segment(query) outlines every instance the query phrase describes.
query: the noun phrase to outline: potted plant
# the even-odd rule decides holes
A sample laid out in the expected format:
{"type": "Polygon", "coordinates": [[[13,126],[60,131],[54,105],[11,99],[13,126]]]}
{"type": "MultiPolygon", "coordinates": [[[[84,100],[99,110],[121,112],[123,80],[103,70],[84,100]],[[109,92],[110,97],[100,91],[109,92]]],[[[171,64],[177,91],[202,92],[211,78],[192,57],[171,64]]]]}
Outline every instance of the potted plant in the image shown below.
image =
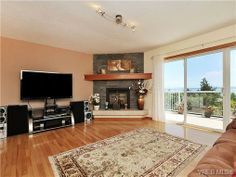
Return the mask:
{"type": "Polygon", "coordinates": [[[146,96],[148,92],[148,88],[149,84],[148,82],[143,82],[145,81],[137,80],[139,81],[135,81],[129,88],[129,89],[133,89],[138,97],[138,102],[137,100],[138,105],[138,109],[141,110],[145,109],[144,108],[144,96],[146,96]]]}
{"type": "Polygon", "coordinates": [[[236,101],[232,100],[231,101],[231,106],[232,114],[234,117],[235,119],[236,117],[236,101]]]}
{"type": "Polygon", "coordinates": [[[212,114],[214,111],[214,107],[210,106],[208,106],[205,108],[204,115],[206,118],[210,118],[212,114]]]}
{"type": "Polygon", "coordinates": [[[96,94],[91,95],[89,101],[90,99],[90,103],[93,105],[94,109],[95,110],[99,110],[100,106],[99,103],[100,105],[100,97],[99,93],[94,93],[96,94]]]}
{"type": "Polygon", "coordinates": [[[234,118],[236,118],[236,109],[233,113],[234,118]]]}
{"type": "MultiPolygon", "coordinates": [[[[183,114],[184,112],[184,103],[182,102],[178,104],[177,105],[178,114],[183,114]]],[[[187,109],[188,111],[192,110],[192,106],[191,102],[187,102],[187,109]]]]}
{"type": "Polygon", "coordinates": [[[178,114],[183,114],[184,110],[184,103],[180,103],[177,107],[178,111],[178,114]]]}
{"type": "Polygon", "coordinates": [[[236,117],[236,104],[233,111],[233,115],[235,119],[236,117]]]}

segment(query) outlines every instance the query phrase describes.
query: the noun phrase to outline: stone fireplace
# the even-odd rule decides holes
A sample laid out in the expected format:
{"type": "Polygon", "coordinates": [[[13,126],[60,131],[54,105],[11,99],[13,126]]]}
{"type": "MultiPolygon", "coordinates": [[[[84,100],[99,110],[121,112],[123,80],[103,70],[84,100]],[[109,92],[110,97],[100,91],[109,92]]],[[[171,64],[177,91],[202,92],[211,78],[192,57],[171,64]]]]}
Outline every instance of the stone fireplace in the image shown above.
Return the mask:
{"type": "MultiPolygon", "coordinates": [[[[101,109],[105,109],[105,102],[109,102],[110,106],[109,104],[111,110],[117,109],[125,109],[125,104],[127,104],[127,108],[131,110],[136,110],[138,109],[137,104],[137,97],[134,91],[135,90],[130,90],[128,89],[132,84],[134,80],[99,80],[93,82],[93,93],[99,93],[100,95],[100,101],[101,99],[100,107],[101,109]],[[115,103],[113,102],[117,103],[119,104],[113,104],[115,103]],[[114,101],[116,100],[117,102],[114,101]]],[[[98,54],[94,55],[93,64],[93,72],[94,74],[98,73],[101,67],[107,65],[107,61],[112,59],[127,60],[127,59],[131,60],[135,69],[134,73],[143,73],[144,71],[144,54],[142,53],[129,53],[125,54],[98,54]]],[[[108,74],[121,74],[122,72],[121,70],[120,72],[116,72],[110,73],[108,74]]]]}
{"type": "Polygon", "coordinates": [[[106,100],[109,104],[108,108],[116,110],[125,109],[129,109],[130,107],[130,92],[129,88],[106,88],[106,100]]]}

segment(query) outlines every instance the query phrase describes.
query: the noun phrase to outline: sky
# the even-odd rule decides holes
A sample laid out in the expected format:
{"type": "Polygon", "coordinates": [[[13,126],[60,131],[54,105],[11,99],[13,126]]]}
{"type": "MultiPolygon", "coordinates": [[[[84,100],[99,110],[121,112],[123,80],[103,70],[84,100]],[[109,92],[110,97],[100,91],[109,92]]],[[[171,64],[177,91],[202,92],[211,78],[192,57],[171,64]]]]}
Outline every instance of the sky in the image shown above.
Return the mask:
{"type": "MultiPolygon", "coordinates": [[[[187,60],[187,88],[191,89],[192,88],[200,88],[200,84],[201,80],[205,77],[211,86],[219,88],[218,87],[223,87],[223,55],[222,51],[217,53],[209,54],[201,56],[192,57],[187,60]]],[[[180,60],[176,61],[165,63],[165,72],[164,76],[165,82],[165,89],[185,88],[184,87],[184,62],[183,60],[180,60]]],[[[231,53],[231,87],[236,87],[236,50],[232,50],[231,53]]]]}

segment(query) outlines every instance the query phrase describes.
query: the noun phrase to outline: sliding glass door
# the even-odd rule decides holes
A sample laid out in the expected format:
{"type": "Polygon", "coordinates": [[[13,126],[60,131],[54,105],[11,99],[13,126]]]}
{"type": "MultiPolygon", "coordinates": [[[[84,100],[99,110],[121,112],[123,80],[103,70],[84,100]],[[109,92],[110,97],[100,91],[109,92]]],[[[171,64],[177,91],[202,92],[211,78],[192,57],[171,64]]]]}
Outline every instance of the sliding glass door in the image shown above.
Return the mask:
{"type": "Polygon", "coordinates": [[[223,52],[218,52],[216,53],[207,54],[189,58],[185,61],[187,61],[187,106],[186,123],[191,124],[198,126],[211,128],[214,129],[223,129],[223,93],[222,95],[223,87],[223,52]]]}
{"type": "Polygon", "coordinates": [[[165,101],[165,116],[167,121],[184,122],[184,113],[183,115],[184,109],[184,60],[176,60],[174,61],[165,63],[165,69],[164,67],[165,72],[164,77],[164,83],[165,91],[164,95],[165,101]]]}
{"type": "Polygon", "coordinates": [[[223,130],[232,118],[236,118],[236,49],[227,48],[223,50],[199,55],[178,60],[169,61],[165,63],[164,81],[165,81],[165,103],[166,121],[174,121],[217,130],[223,130]]]}

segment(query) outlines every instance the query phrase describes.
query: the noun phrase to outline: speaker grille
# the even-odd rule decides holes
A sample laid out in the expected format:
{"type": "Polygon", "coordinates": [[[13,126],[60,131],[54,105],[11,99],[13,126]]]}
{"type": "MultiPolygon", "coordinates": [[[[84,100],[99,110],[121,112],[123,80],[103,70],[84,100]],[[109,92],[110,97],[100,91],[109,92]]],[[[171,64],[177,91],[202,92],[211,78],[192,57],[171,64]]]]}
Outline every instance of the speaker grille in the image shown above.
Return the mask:
{"type": "Polygon", "coordinates": [[[0,139],[8,137],[7,136],[7,107],[0,107],[0,139]]]}
{"type": "Polygon", "coordinates": [[[85,112],[85,118],[88,119],[92,119],[92,112],[85,112]]]}
{"type": "Polygon", "coordinates": [[[89,105],[88,101],[84,101],[84,110],[87,111],[89,110],[89,105]]]}
{"type": "Polygon", "coordinates": [[[5,107],[0,107],[0,123],[6,123],[7,119],[7,108],[5,107]]]}
{"type": "Polygon", "coordinates": [[[7,134],[8,136],[21,134],[24,133],[28,133],[28,109],[27,105],[12,105],[7,107],[7,134]]]}

